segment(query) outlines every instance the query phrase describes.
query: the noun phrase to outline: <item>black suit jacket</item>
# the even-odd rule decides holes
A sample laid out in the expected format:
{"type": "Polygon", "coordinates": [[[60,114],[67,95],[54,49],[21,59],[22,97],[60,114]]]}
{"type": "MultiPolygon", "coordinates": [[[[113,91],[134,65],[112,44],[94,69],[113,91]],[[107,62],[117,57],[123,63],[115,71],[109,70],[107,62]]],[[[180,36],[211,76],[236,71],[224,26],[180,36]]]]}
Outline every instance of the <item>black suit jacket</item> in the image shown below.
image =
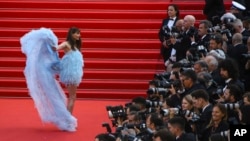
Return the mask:
{"type": "Polygon", "coordinates": [[[207,19],[213,23],[213,25],[217,24],[217,23],[214,19],[215,17],[219,18],[226,12],[225,9],[223,0],[205,0],[205,5],[203,11],[203,12],[207,17],[207,19]]]}
{"type": "Polygon", "coordinates": [[[203,136],[204,136],[203,140],[200,141],[209,141],[209,137],[213,134],[214,134],[218,133],[216,134],[223,132],[223,131],[227,131],[229,129],[229,125],[227,121],[221,121],[216,129],[212,126],[208,127],[204,133],[203,136]]]}
{"type": "Polygon", "coordinates": [[[205,134],[204,132],[206,131],[206,127],[209,123],[212,116],[212,112],[213,106],[214,105],[210,104],[203,110],[205,111],[202,111],[200,115],[200,119],[197,121],[196,126],[197,134],[200,141],[201,141],[205,140],[203,134],[205,134]]]}
{"type": "Polygon", "coordinates": [[[180,137],[175,140],[177,141],[196,141],[195,135],[192,133],[184,133],[180,136],[178,136],[180,137]]]}
{"type": "MultiPolygon", "coordinates": [[[[164,37],[165,31],[164,32],[163,27],[168,25],[168,23],[170,20],[170,18],[166,18],[162,20],[162,23],[158,34],[159,38],[159,39],[161,42],[162,43],[165,39],[165,35],[164,37]]],[[[162,44],[160,52],[164,60],[164,63],[171,55],[172,47],[170,46],[168,47],[164,47],[162,44]]],[[[176,22],[178,19],[179,18],[175,18],[173,26],[174,26],[176,22]]]]}
{"type": "Polygon", "coordinates": [[[244,73],[246,61],[247,60],[243,59],[242,54],[247,54],[248,50],[246,45],[242,44],[239,44],[235,46],[228,46],[228,48],[227,52],[228,56],[234,59],[237,63],[238,64],[241,78],[242,78],[244,73]]]}
{"type": "MultiPolygon", "coordinates": [[[[186,56],[187,49],[188,51],[191,47],[191,41],[189,33],[189,31],[187,31],[183,33],[182,36],[181,40],[180,42],[176,42],[176,44],[172,45],[174,49],[175,48],[176,50],[176,61],[179,61],[187,57],[186,56]]],[[[198,39],[198,31],[196,27],[191,27],[194,31],[194,36],[196,42],[198,39]]]]}

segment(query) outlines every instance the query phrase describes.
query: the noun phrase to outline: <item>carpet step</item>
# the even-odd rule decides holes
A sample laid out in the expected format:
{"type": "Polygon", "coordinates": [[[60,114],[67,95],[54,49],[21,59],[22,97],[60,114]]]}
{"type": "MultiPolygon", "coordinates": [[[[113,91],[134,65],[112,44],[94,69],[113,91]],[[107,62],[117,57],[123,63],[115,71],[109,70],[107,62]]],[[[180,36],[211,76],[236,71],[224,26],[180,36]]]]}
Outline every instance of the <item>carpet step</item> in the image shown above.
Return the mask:
{"type": "MultiPolygon", "coordinates": [[[[0,17],[9,18],[16,18],[17,13],[18,14],[18,18],[38,18],[36,17],[48,19],[51,18],[61,19],[63,18],[72,19],[81,17],[83,19],[99,19],[100,17],[103,19],[121,19],[122,16],[122,19],[162,19],[166,17],[166,10],[114,10],[98,10],[98,11],[91,9],[92,10],[86,9],[88,10],[84,9],[80,11],[79,10],[75,10],[69,9],[71,10],[46,9],[25,9],[21,8],[23,9],[18,9],[14,10],[10,9],[0,9],[0,17]]],[[[180,14],[180,18],[182,18],[186,15],[190,15],[190,14],[194,15],[197,19],[202,19],[206,17],[203,15],[201,10],[195,10],[197,11],[191,10],[187,11],[183,10],[180,14]]]]}
{"type": "MultiPolygon", "coordinates": [[[[131,99],[138,96],[146,97],[146,90],[126,90],[108,89],[95,90],[87,89],[78,89],[77,92],[77,98],[97,98],[104,99],[102,98],[113,99],[131,99]]],[[[10,89],[11,88],[0,87],[1,98],[2,97],[30,97],[29,94],[28,89],[26,88],[18,88],[14,87],[10,89]]],[[[67,94],[67,90],[65,90],[66,95],[67,94]]]]}
{"type": "MultiPolygon", "coordinates": [[[[89,8],[98,10],[101,9],[110,9],[131,10],[145,10],[143,9],[152,10],[160,10],[158,9],[166,10],[166,5],[170,4],[172,2],[168,1],[117,1],[75,1],[62,1],[64,2],[56,1],[27,1],[29,0],[23,1],[15,1],[1,0],[0,3],[0,8],[32,8],[38,9],[36,8],[43,9],[51,9],[55,8],[60,9],[89,9],[89,8]]],[[[189,9],[199,9],[199,10],[204,6],[204,2],[202,1],[190,2],[191,1],[183,3],[184,2],[175,2],[178,6],[179,4],[179,9],[184,9],[182,10],[189,9]],[[192,5],[192,7],[189,6],[192,5]]]]}
{"type": "Polygon", "coordinates": [[[67,27],[76,26],[79,28],[96,29],[147,29],[158,29],[161,25],[162,19],[136,19],[138,20],[132,19],[79,19],[72,19],[68,20],[62,19],[44,19],[37,17],[39,18],[34,19],[24,18],[2,18],[0,19],[1,27],[5,27],[5,28],[9,27],[20,28],[30,28],[32,24],[33,29],[34,28],[46,27],[53,28],[63,28],[67,27]]]}
{"type": "MultiPolygon", "coordinates": [[[[145,89],[145,91],[148,87],[148,82],[143,80],[127,80],[129,79],[123,80],[122,79],[118,80],[106,79],[107,80],[97,79],[88,79],[84,78],[82,82],[80,83],[79,88],[82,89],[145,89]]],[[[10,88],[14,86],[16,87],[23,88],[27,87],[26,82],[27,81],[23,78],[15,78],[4,77],[0,78],[0,86],[3,87],[8,87],[10,88]]]]}
{"type": "MultiPolygon", "coordinates": [[[[107,37],[112,38],[133,39],[158,39],[158,29],[115,29],[109,30],[111,29],[81,29],[81,36],[84,38],[107,38],[107,37]]],[[[0,37],[16,37],[20,38],[21,37],[28,32],[32,30],[32,28],[1,28],[0,26],[0,32],[3,34],[0,34],[0,37]]],[[[58,38],[66,38],[67,34],[67,29],[52,28],[53,31],[58,38]]]]}
{"type": "MultiPolygon", "coordinates": [[[[117,39],[109,38],[103,39],[105,38],[99,39],[87,38],[83,38],[83,47],[86,48],[91,48],[96,49],[98,50],[99,48],[108,49],[114,48],[117,49],[155,49],[159,48],[160,50],[160,43],[159,39],[117,39]]],[[[12,38],[2,37],[0,38],[1,46],[10,47],[20,47],[20,38],[12,38]]],[[[66,39],[64,38],[60,38],[59,41],[60,42],[64,41],[66,39]]]]}
{"type": "MultiPolygon", "coordinates": [[[[83,48],[82,51],[83,55],[84,53],[84,58],[97,58],[112,59],[151,59],[160,58],[160,51],[156,49],[139,50],[133,49],[130,50],[126,49],[102,49],[98,50],[94,49],[89,49],[83,48]]],[[[12,48],[6,47],[0,47],[0,56],[3,57],[25,57],[25,55],[21,52],[21,48],[13,47],[12,48]]],[[[59,56],[63,56],[63,51],[59,51],[59,56]]]]}
{"type": "MultiPolygon", "coordinates": [[[[128,60],[124,60],[100,59],[91,59],[87,58],[86,60],[85,58],[85,68],[96,69],[140,69],[156,69],[160,67],[158,66],[163,66],[163,62],[161,62],[157,60],[141,60],[135,59],[128,60]]],[[[13,58],[1,57],[0,60],[0,66],[3,67],[24,67],[26,59],[24,58],[13,58]]]]}
{"type": "MultiPolygon", "coordinates": [[[[84,69],[84,79],[103,79],[104,82],[107,79],[121,79],[122,81],[125,79],[130,79],[147,81],[153,79],[154,74],[161,72],[163,72],[163,69],[153,70],[137,70],[131,69],[133,70],[125,69],[91,69],[88,68],[84,69]]],[[[4,77],[17,78],[19,77],[24,78],[24,73],[23,75],[24,67],[0,67],[0,77],[4,77]]]]}

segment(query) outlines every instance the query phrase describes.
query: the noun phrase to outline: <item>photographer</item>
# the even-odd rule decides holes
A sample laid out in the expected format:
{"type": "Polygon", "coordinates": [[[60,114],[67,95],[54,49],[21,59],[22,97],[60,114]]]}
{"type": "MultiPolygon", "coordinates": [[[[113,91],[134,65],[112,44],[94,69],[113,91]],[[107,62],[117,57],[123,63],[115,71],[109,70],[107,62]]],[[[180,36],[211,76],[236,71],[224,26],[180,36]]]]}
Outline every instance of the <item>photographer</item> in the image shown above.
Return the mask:
{"type": "Polygon", "coordinates": [[[211,55],[215,57],[218,61],[219,63],[222,59],[223,61],[226,57],[226,54],[222,47],[223,43],[223,39],[221,34],[220,33],[216,33],[212,35],[211,35],[209,43],[209,51],[207,55],[211,55]]]}
{"type": "Polygon", "coordinates": [[[243,96],[243,103],[244,103],[242,107],[240,108],[241,114],[241,118],[240,116],[241,122],[241,124],[245,125],[250,124],[250,111],[249,113],[250,109],[250,92],[246,92],[243,96]]]}
{"type": "Polygon", "coordinates": [[[159,34],[159,39],[161,42],[162,43],[161,48],[161,56],[163,57],[164,63],[169,59],[169,57],[175,54],[175,50],[168,46],[167,40],[169,40],[169,36],[170,32],[171,31],[173,26],[175,26],[175,24],[179,18],[179,10],[178,6],[174,4],[170,4],[168,7],[167,11],[168,17],[162,20],[162,24],[158,34],[159,34]]]}
{"type": "Polygon", "coordinates": [[[95,136],[95,140],[93,141],[116,141],[116,137],[111,134],[107,133],[101,133],[95,136]]]}
{"type": "Polygon", "coordinates": [[[218,86],[224,86],[225,84],[224,80],[223,79],[220,74],[220,71],[218,67],[219,63],[217,59],[212,55],[208,55],[204,58],[206,59],[204,59],[208,66],[208,71],[211,75],[213,80],[217,83],[218,86]]]}
{"type": "Polygon", "coordinates": [[[203,141],[206,140],[204,135],[206,130],[205,130],[212,116],[212,110],[213,106],[210,102],[209,104],[209,96],[206,90],[200,89],[197,90],[192,92],[191,94],[194,104],[193,102],[194,107],[200,110],[201,112],[199,116],[200,118],[196,121],[195,121],[193,125],[195,133],[197,134],[198,138],[199,141],[203,141]]]}
{"type": "Polygon", "coordinates": [[[240,115],[238,114],[240,114],[239,110],[240,110],[241,103],[240,102],[242,95],[242,93],[240,89],[237,85],[233,84],[231,84],[227,86],[224,92],[224,93],[221,98],[217,100],[219,103],[224,104],[224,105],[228,111],[228,123],[236,125],[236,124],[240,124],[240,118],[239,120],[240,115]]]}
{"type": "MultiPolygon", "coordinates": [[[[212,117],[209,124],[208,125],[205,130],[206,130],[203,135],[204,136],[204,140],[201,141],[209,141],[209,139],[212,135],[221,133],[222,132],[229,130],[229,125],[227,121],[227,110],[224,105],[220,104],[215,104],[213,107],[212,113],[212,117]]],[[[227,139],[227,136],[224,136],[224,139],[227,139]]]]}
{"type": "Polygon", "coordinates": [[[239,33],[242,34],[242,40],[244,44],[247,44],[247,40],[250,35],[250,31],[244,28],[242,20],[238,19],[236,19],[233,23],[232,21],[233,28],[235,32],[235,33],[239,33]]]}
{"type": "Polygon", "coordinates": [[[186,58],[186,52],[191,46],[191,38],[194,38],[196,42],[198,38],[197,31],[196,27],[194,25],[195,21],[195,17],[192,15],[186,15],[184,18],[183,28],[184,30],[181,36],[181,40],[173,37],[171,38],[170,39],[171,45],[176,51],[176,62],[180,61],[181,60],[186,58]]]}
{"type": "Polygon", "coordinates": [[[210,38],[210,34],[208,32],[208,28],[209,30],[212,26],[211,22],[207,20],[204,20],[199,23],[198,34],[198,36],[199,38],[197,42],[195,42],[195,38],[193,37],[191,37],[191,48],[195,50],[196,53],[195,53],[198,58],[201,58],[206,56],[208,50],[210,38]]]}
{"type": "Polygon", "coordinates": [[[237,64],[236,61],[230,58],[228,58],[226,59],[221,61],[219,65],[220,73],[225,82],[225,85],[223,89],[224,91],[228,85],[231,84],[235,84],[239,86],[241,90],[241,92],[245,92],[245,88],[244,84],[239,78],[239,69],[237,64]]]}
{"type": "Polygon", "coordinates": [[[162,128],[164,129],[161,129],[154,134],[153,139],[155,141],[175,141],[175,138],[173,134],[169,131],[168,130],[167,128],[162,128]]]}
{"type": "Polygon", "coordinates": [[[228,56],[235,60],[238,65],[239,69],[240,79],[242,80],[244,79],[245,69],[245,65],[247,60],[246,59],[242,59],[242,55],[245,54],[247,54],[248,50],[246,45],[242,43],[244,42],[242,41],[243,37],[241,33],[235,33],[232,38],[232,46],[228,46],[228,48],[227,52],[228,56]]]}
{"type": "Polygon", "coordinates": [[[188,132],[194,133],[194,131],[192,127],[194,125],[192,125],[195,121],[199,119],[199,113],[198,109],[194,108],[192,98],[192,97],[189,93],[189,95],[184,96],[182,100],[181,110],[181,114],[180,114],[185,120],[185,132],[190,133],[188,132]]]}
{"type": "Polygon", "coordinates": [[[139,109],[138,107],[134,105],[130,105],[127,109],[126,111],[127,119],[123,120],[119,120],[120,119],[119,117],[117,122],[118,122],[117,131],[115,131],[119,133],[118,137],[122,139],[127,138],[132,138],[136,137],[136,136],[140,129],[140,127],[142,124],[141,118],[140,117],[138,113],[139,109]]]}
{"type": "Polygon", "coordinates": [[[216,93],[219,87],[215,81],[213,79],[210,73],[206,72],[201,72],[199,73],[198,74],[198,81],[205,86],[207,93],[208,91],[209,97],[209,102],[213,104],[217,102],[214,101],[216,100],[218,96],[217,96],[218,94],[216,93]]]}
{"type": "Polygon", "coordinates": [[[169,130],[175,137],[176,138],[175,141],[196,141],[195,135],[192,133],[186,133],[185,130],[185,120],[181,117],[177,116],[172,118],[168,121],[168,128],[169,130]]]}

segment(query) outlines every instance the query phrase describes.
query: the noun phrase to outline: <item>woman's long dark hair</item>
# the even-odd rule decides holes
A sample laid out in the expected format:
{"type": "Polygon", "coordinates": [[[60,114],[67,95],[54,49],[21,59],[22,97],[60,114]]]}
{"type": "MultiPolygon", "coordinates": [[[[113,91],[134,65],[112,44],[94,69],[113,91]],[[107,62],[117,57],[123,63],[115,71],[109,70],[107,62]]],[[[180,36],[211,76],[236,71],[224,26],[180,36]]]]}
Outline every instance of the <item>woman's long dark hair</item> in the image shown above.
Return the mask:
{"type": "Polygon", "coordinates": [[[72,34],[76,33],[80,33],[80,29],[76,27],[71,27],[68,32],[67,37],[67,39],[66,39],[69,43],[71,47],[72,50],[76,50],[76,49],[80,50],[81,48],[81,43],[82,45],[81,37],[79,40],[75,40],[72,38],[72,34]]]}

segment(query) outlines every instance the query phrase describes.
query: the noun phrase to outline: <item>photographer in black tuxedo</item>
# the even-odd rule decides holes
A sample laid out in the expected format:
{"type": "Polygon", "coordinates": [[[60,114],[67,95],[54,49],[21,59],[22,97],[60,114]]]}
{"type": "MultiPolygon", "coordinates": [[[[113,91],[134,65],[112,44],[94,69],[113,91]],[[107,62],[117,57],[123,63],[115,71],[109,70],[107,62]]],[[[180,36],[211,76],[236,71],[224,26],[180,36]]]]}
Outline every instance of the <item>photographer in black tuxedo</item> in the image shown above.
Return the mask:
{"type": "Polygon", "coordinates": [[[169,37],[168,37],[171,31],[173,26],[175,26],[175,24],[179,18],[179,10],[178,6],[174,4],[170,4],[168,7],[167,11],[168,17],[162,20],[162,23],[158,35],[159,33],[159,39],[161,42],[161,48],[160,52],[162,57],[163,57],[164,63],[166,62],[171,55],[172,54],[176,51],[173,50],[172,52],[172,48],[168,46],[168,41],[167,41],[169,37]]]}

